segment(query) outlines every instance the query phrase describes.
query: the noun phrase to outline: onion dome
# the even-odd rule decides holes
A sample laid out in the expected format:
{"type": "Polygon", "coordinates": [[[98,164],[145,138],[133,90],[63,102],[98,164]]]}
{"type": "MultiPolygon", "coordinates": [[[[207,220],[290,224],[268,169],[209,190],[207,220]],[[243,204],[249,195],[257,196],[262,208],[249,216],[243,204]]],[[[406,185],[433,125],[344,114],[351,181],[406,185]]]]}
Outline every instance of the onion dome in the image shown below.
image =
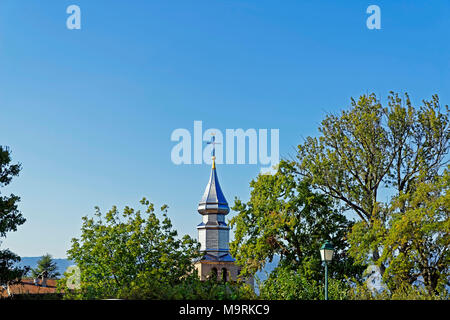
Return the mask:
{"type": "Polygon", "coordinates": [[[221,189],[218,179],[216,171],[215,161],[215,157],[213,157],[211,173],[209,181],[207,185],[203,196],[198,206],[198,212],[201,214],[228,214],[230,210],[228,204],[224,195],[221,189]]]}

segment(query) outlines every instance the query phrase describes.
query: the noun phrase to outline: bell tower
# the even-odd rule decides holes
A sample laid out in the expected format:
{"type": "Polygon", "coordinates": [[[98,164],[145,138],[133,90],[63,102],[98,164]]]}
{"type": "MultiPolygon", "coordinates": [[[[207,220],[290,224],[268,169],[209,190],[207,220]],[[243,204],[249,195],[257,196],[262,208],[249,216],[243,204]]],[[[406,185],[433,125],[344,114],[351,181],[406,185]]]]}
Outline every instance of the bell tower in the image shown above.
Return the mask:
{"type": "MultiPolygon", "coordinates": [[[[198,206],[198,211],[202,216],[202,222],[197,226],[198,234],[198,240],[201,246],[200,249],[203,255],[200,260],[195,263],[195,267],[201,280],[205,280],[209,277],[217,278],[220,281],[236,281],[240,272],[240,267],[235,264],[235,259],[230,255],[229,248],[229,228],[225,221],[225,217],[230,211],[227,201],[221,189],[217,174],[215,160],[215,136],[209,144],[213,144],[212,168],[209,180],[202,198],[198,206]]],[[[253,279],[251,279],[251,283],[253,286],[253,279]]],[[[249,279],[246,281],[250,283],[249,279]]]]}

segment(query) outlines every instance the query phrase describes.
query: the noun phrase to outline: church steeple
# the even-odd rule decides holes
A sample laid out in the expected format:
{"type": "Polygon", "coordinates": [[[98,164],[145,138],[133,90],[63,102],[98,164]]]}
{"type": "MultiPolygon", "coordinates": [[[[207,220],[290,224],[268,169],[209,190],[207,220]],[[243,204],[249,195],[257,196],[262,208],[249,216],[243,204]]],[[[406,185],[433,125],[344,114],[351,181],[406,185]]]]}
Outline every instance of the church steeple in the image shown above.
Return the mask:
{"type": "MultiPolygon", "coordinates": [[[[222,281],[237,281],[240,276],[240,268],[235,262],[229,251],[229,228],[225,221],[225,217],[230,211],[228,204],[220,186],[216,171],[215,154],[215,138],[213,134],[212,140],[208,143],[213,145],[212,156],[212,166],[209,180],[202,198],[198,206],[198,211],[202,216],[202,222],[197,226],[198,232],[198,239],[200,243],[200,250],[203,254],[202,258],[195,263],[195,267],[201,280],[205,280],[212,277],[222,281]]],[[[243,280],[253,287],[253,277],[248,277],[243,280]]]]}
{"type": "Polygon", "coordinates": [[[230,211],[227,201],[220,186],[216,170],[215,157],[215,137],[213,136],[210,144],[213,144],[212,168],[209,180],[202,198],[198,206],[198,212],[202,215],[203,221],[197,226],[199,241],[201,245],[200,250],[206,253],[202,259],[220,261],[234,261],[229,252],[229,228],[225,221],[225,217],[230,211]]]}
{"type": "Polygon", "coordinates": [[[198,206],[198,212],[201,214],[215,213],[218,214],[228,214],[230,210],[226,199],[221,189],[218,179],[215,163],[215,156],[213,156],[212,163],[212,167],[209,181],[206,187],[205,191],[201,200],[198,206]]]}

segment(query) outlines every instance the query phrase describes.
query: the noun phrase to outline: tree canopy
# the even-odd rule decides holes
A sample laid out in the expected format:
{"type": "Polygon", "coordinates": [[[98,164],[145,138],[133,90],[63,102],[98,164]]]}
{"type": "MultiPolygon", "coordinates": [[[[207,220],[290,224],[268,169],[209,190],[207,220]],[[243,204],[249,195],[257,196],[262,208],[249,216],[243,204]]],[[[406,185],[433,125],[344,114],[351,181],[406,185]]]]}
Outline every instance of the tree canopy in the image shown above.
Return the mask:
{"type": "MultiPolygon", "coordinates": [[[[361,267],[373,264],[378,266],[390,296],[422,296],[422,289],[431,297],[448,295],[449,281],[449,189],[448,154],[450,133],[448,106],[442,106],[437,95],[415,107],[408,94],[390,92],[385,106],[374,94],[360,96],[357,100],[351,98],[351,106],[336,114],[328,114],[320,124],[318,137],[308,137],[300,144],[295,158],[282,160],[276,174],[272,176],[262,175],[250,183],[251,196],[247,204],[236,199],[234,208],[238,213],[229,224],[235,228],[235,239],[231,244],[231,249],[244,271],[252,273],[262,268],[276,254],[281,256],[280,264],[262,288],[267,296],[285,296],[285,289],[314,291],[316,281],[320,281],[320,264],[318,249],[322,241],[329,238],[338,250],[331,269],[333,279],[351,277],[359,283],[365,277],[361,267]],[[353,222],[347,220],[350,214],[357,219],[353,222]]],[[[344,288],[338,283],[336,288],[344,288]]]]}
{"type": "Polygon", "coordinates": [[[347,255],[348,245],[345,237],[353,224],[335,208],[333,199],[329,196],[317,193],[312,190],[309,181],[298,176],[292,163],[281,161],[277,172],[273,175],[260,175],[250,183],[251,191],[251,198],[246,204],[236,198],[233,209],[239,213],[231,219],[230,224],[235,230],[235,238],[230,246],[232,254],[242,266],[242,273],[254,274],[257,270],[261,270],[267,261],[271,261],[276,254],[280,256],[279,268],[284,268],[301,274],[305,279],[322,282],[323,278],[319,248],[327,240],[331,240],[335,248],[335,257],[329,271],[333,278],[341,279],[360,275],[361,268],[353,266],[353,260],[347,255]]]}
{"type": "Polygon", "coordinates": [[[37,263],[37,267],[31,269],[31,273],[33,277],[37,277],[44,276],[47,278],[56,278],[60,276],[61,274],[57,271],[58,267],[57,268],[56,262],[54,262],[51,255],[47,253],[40,258],[37,263]]]}
{"type": "Polygon", "coordinates": [[[167,215],[167,206],[161,207],[162,219],[158,218],[154,210],[154,205],[144,198],[141,202],[144,211],[134,209],[126,206],[121,214],[115,205],[110,211],[103,215],[98,207],[93,218],[83,217],[82,233],[80,239],[72,238],[72,247],[68,251],[68,258],[73,260],[80,269],[80,288],[73,291],[74,296],[80,298],[122,298],[132,296],[140,292],[148,294],[147,298],[163,298],[167,288],[179,284],[183,277],[193,272],[193,261],[198,255],[198,243],[187,235],[178,240],[176,231],[172,227],[171,222],[167,215]]]}
{"type": "MultiPolygon", "coordinates": [[[[17,227],[23,224],[26,220],[18,208],[19,197],[13,194],[8,196],[2,195],[0,190],[0,245],[1,243],[1,238],[5,238],[7,233],[17,231],[17,227]]],[[[20,257],[7,249],[0,250],[0,286],[9,284],[19,279],[28,272],[28,268],[21,268],[14,265],[20,261],[20,257]]],[[[18,176],[22,166],[18,163],[15,164],[11,163],[11,152],[8,147],[0,146],[0,188],[7,186],[12,181],[13,177],[18,176]]]]}
{"type": "Polygon", "coordinates": [[[436,293],[438,281],[432,280],[442,276],[448,278],[448,267],[446,273],[440,263],[448,257],[448,241],[443,240],[442,235],[448,225],[449,202],[446,193],[448,179],[442,179],[443,171],[446,166],[450,138],[448,106],[441,106],[438,96],[434,95],[430,101],[424,100],[419,107],[415,107],[407,93],[402,98],[399,94],[391,92],[388,98],[387,106],[383,106],[375,94],[363,95],[357,101],[352,99],[350,108],[337,115],[330,114],[321,122],[319,137],[308,137],[299,147],[295,163],[298,174],[311,182],[314,188],[339,201],[345,210],[355,213],[361,219],[354,225],[349,237],[351,245],[350,252],[358,263],[374,263],[378,265],[385,281],[395,287],[391,272],[385,273],[387,267],[391,271],[402,269],[402,277],[408,275],[408,282],[414,282],[420,276],[426,287],[436,293]],[[430,268],[439,268],[432,272],[441,276],[428,276],[430,268]],[[421,262],[417,262],[417,255],[422,255],[421,262]],[[428,264],[437,258],[437,263],[428,264]],[[429,199],[430,193],[435,194],[429,199]],[[422,242],[418,247],[417,241],[422,242]]]}

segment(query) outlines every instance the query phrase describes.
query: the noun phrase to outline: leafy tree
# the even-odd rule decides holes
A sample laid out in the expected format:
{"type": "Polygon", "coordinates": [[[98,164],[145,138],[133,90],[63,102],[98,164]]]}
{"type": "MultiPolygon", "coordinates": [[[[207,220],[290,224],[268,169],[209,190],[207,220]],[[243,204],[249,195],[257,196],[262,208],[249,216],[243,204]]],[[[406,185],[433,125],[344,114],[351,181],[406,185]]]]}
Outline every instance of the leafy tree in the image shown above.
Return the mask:
{"type": "Polygon", "coordinates": [[[391,209],[392,211],[388,227],[380,226],[379,232],[380,245],[384,248],[381,260],[387,262],[388,267],[384,276],[386,282],[394,288],[401,287],[403,283],[412,284],[423,283],[427,292],[431,295],[444,293],[450,284],[450,196],[449,192],[450,184],[450,173],[447,167],[442,175],[436,176],[434,181],[424,181],[423,177],[419,177],[413,192],[399,195],[393,199],[391,209]]]}
{"type": "MultiPolygon", "coordinates": [[[[319,128],[320,134],[318,138],[309,137],[298,148],[296,169],[299,175],[309,180],[315,188],[339,201],[345,209],[354,212],[361,219],[353,227],[349,237],[351,244],[350,253],[358,263],[374,263],[378,265],[384,278],[389,279],[384,274],[389,263],[391,272],[397,273],[401,269],[401,277],[406,276],[410,282],[416,279],[415,273],[423,275],[427,287],[433,288],[436,282],[426,275],[429,267],[425,261],[432,262],[436,251],[448,252],[448,242],[434,239],[446,228],[442,225],[436,227],[435,223],[443,223],[442,210],[425,210],[424,192],[421,185],[426,184],[430,189],[446,165],[445,157],[448,153],[450,132],[449,128],[448,105],[442,110],[437,94],[429,101],[424,101],[421,107],[414,107],[408,95],[402,98],[397,94],[391,92],[388,98],[388,106],[384,108],[374,94],[361,96],[358,101],[352,100],[350,109],[344,111],[339,115],[328,115],[322,122],[319,128]],[[408,239],[399,241],[400,245],[396,244],[394,238],[401,235],[408,239]],[[421,263],[413,260],[415,254],[422,254],[421,263]],[[422,251],[431,242],[435,243],[431,250],[422,251]],[[422,245],[417,246],[418,240],[423,241],[422,245]]],[[[440,269],[438,279],[448,277],[448,271],[440,269]]],[[[432,206],[436,207],[443,200],[437,200],[432,206]]],[[[448,201],[442,205],[448,209],[448,201]]]]}
{"type": "MultiPolygon", "coordinates": [[[[278,266],[260,286],[260,294],[258,298],[270,300],[324,300],[324,287],[316,280],[307,279],[302,273],[302,271],[298,272],[289,268],[285,268],[278,266]]],[[[344,281],[336,279],[330,278],[328,285],[328,297],[332,300],[341,300],[348,299],[349,285],[344,281]]]]}
{"type": "MultiPolygon", "coordinates": [[[[6,232],[16,231],[18,226],[24,223],[25,219],[18,209],[17,204],[21,199],[17,196],[13,194],[9,196],[1,195],[0,191],[0,239],[6,237],[6,232]]],[[[18,280],[28,272],[28,268],[23,268],[15,267],[15,264],[20,261],[20,257],[7,249],[0,250],[0,286],[5,286],[18,280]]],[[[21,164],[11,164],[11,153],[9,147],[0,146],[0,187],[4,187],[8,185],[14,176],[18,176],[21,169],[21,164]]]]}
{"type": "Polygon", "coordinates": [[[249,287],[241,283],[223,283],[211,280],[201,282],[194,268],[194,261],[200,257],[198,243],[187,235],[179,240],[167,214],[167,206],[161,207],[162,219],[158,219],[154,211],[154,205],[144,198],[141,203],[144,207],[145,214],[126,206],[121,215],[115,206],[104,216],[97,207],[94,218],[83,217],[83,221],[81,239],[72,239],[72,246],[68,253],[68,257],[73,260],[80,269],[80,288],[70,289],[68,284],[72,279],[73,275],[67,273],[58,283],[59,290],[65,292],[65,298],[92,299],[105,298],[142,299],[247,299],[254,298],[254,293],[249,287]]]}
{"type": "Polygon", "coordinates": [[[350,288],[347,292],[347,298],[351,300],[448,300],[450,297],[448,294],[443,292],[439,294],[430,294],[425,288],[411,285],[404,282],[394,289],[389,289],[380,291],[376,291],[372,290],[368,287],[366,283],[361,283],[357,285],[350,288]]]}
{"type": "Polygon", "coordinates": [[[42,275],[44,275],[48,278],[56,278],[60,276],[60,273],[56,271],[57,267],[56,262],[54,262],[51,255],[47,253],[46,255],[42,256],[40,260],[38,260],[38,264],[36,268],[30,270],[33,277],[38,277],[42,275]]]}
{"type": "MultiPolygon", "coordinates": [[[[158,219],[154,211],[154,205],[144,198],[141,202],[145,209],[145,213],[126,206],[121,215],[115,206],[103,216],[98,207],[94,218],[83,217],[82,233],[80,239],[72,238],[72,247],[68,251],[68,258],[73,260],[80,269],[80,289],[66,290],[68,298],[126,298],[141,293],[147,293],[146,298],[152,298],[156,299],[164,296],[162,292],[169,292],[170,288],[180,284],[188,275],[193,273],[193,259],[198,258],[198,243],[187,235],[177,240],[177,233],[173,228],[170,220],[167,215],[167,206],[162,206],[162,220],[158,219]]],[[[63,279],[59,282],[64,285],[68,279],[63,279]]]]}
{"type": "Polygon", "coordinates": [[[356,276],[362,272],[362,268],[353,266],[354,262],[347,254],[348,245],[346,241],[346,235],[352,224],[338,210],[334,209],[334,203],[330,197],[316,193],[311,190],[309,181],[300,179],[296,172],[293,164],[282,160],[275,175],[260,175],[250,183],[251,191],[251,198],[246,204],[236,199],[233,209],[239,213],[231,219],[230,226],[235,228],[235,239],[230,245],[231,252],[242,267],[241,274],[253,274],[264,267],[267,261],[272,261],[275,254],[280,256],[279,267],[283,270],[290,270],[301,275],[302,279],[323,283],[323,268],[321,264],[319,249],[325,240],[331,240],[336,250],[334,259],[330,266],[330,278],[342,279],[346,276],[356,276]]]}
{"type": "Polygon", "coordinates": [[[249,285],[237,282],[223,282],[211,279],[204,281],[200,280],[196,273],[192,273],[183,278],[182,281],[179,281],[172,286],[144,287],[139,288],[135,287],[130,290],[123,298],[132,299],[147,299],[178,300],[243,300],[256,299],[256,296],[253,290],[249,285]]]}

